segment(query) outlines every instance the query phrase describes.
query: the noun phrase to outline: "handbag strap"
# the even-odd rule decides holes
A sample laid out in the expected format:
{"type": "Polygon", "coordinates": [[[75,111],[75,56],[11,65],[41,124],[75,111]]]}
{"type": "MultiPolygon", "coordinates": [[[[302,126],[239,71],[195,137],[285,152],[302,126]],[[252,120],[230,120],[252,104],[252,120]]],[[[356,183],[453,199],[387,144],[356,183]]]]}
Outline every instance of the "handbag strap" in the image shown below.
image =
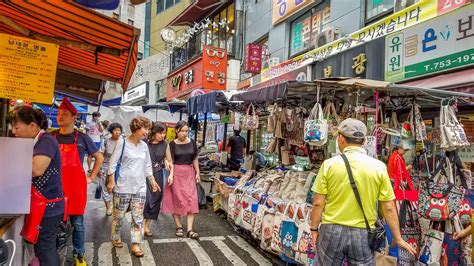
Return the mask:
{"type": "MultiPolygon", "coordinates": [[[[117,162],[116,171],[117,173],[117,168],[120,169],[122,162],[124,151],[126,143],[126,140],[124,136],[123,139],[123,143],[121,152],[118,163],[117,162]]],[[[116,174],[114,175],[115,183],[117,183],[118,179],[119,176],[116,174]]]]}
{"type": "Polygon", "coordinates": [[[371,229],[368,221],[365,214],[362,203],[360,195],[354,180],[352,170],[350,166],[350,164],[345,154],[341,154],[341,156],[345,164],[348,174],[351,186],[352,189],[354,193],[358,204],[363,214],[367,230],[370,231],[371,229]]]}

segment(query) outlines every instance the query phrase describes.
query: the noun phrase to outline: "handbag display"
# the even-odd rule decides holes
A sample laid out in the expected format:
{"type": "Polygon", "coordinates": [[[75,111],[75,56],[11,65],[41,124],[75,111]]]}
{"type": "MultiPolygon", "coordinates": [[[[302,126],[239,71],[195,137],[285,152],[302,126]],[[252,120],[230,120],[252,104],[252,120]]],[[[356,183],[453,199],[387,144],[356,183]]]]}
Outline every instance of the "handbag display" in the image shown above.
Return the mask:
{"type": "Polygon", "coordinates": [[[253,104],[252,103],[248,106],[246,115],[244,119],[244,128],[248,130],[253,130],[258,129],[259,125],[259,118],[255,110],[255,108],[253,104]]]}
{"type": "Polygon", "coordinates": [[[286,207],[284,211],[285,212],[280,212],[277,208],[277,211],[274,217],[273,231],[273,235],[271,243],[271,249],[275,254],[279,254],[282,250],[282,244],[281,231],[282,223],[288,216],[288,212],[291,205],[291,203],[287,203],[286,207]]]}
{"type": "Polygon", "coordinates": [[[420,112],[418,104],[414,104],[412,107],[412,111],[410,113],[410,122],[412,127],[412,131],[417,133],[415,134],[416,141],[422,141],[427,140],[427,133],[426,126],[420,112]]]}
{"type": "Polygon", "coordinates": [[[323,110],[323,117],[327,120],[328,126],[328,134],[329,138],[334,138],[337,134],[337,127],[340,121],[340,117],[337,113],[334,103],[332,101],[328,101],[330,102],[327,102],[325,107],[323,110]]]}
{"type": "Polygon", "coordinates": [[[295,258],[297,262],[308,266],[312,266],[314,263],[314,256],[315,251],[312,245],[311,225],[310,224],[311,211],[308,210],[305,217],[299,222],[298,227],[298,235],[296,253],[295,258]]]}
{"type": "Polygon", "coordinates": [[[354,180],[351,168],[348,160],[345,154],[341,154],[342,159],[343,158],[348,174],[350,181],[351,186],[355,195],[357,202],[363,214],[365,223],[366,224],[366,228],[368,232],[368,240],[370,248],[375,251],[379,250],[384,246],[386,236],[385,229],[382,223],[377,219],[376,224],[375,223],[376,228],[371,230],[371,228],[365,214],[362,203],[361,198],[354,180]]]}
{"type": "MultiPolygon", "coordinates": [[[[400,233],[403,239],[415,249],[418,254],[420,249],[421,239],[421,229],[416,212],[413,206],[413,203],[407,200],[403,200],[399,209],[399,217],[400,233]]],[[[416,261],[416,257],[411,254],[407,251],[399,247],[398,250],[399,264],[404,265],[415,265],[416,261]]]]}
{"type": "Polygon", "coordinates": [[[280,254],[280,258],[285,262],[295,264],[296,262],[295,257],[297,245],[298,229],[297,221],[299,206],[297,206],[294,210],[292,218],[288,217],[282,221],[281,230],[280,236],[282,240],[282,250],[280,254]]]}
{"type": "Polygon", "coordinates": [[[270,113],[267,119],[267,129],[266,127],[267,132],[271,133],[275,132],[277,122],[278,118],[277,116],[278,108],[279,108],[277,103],[275,103],[271,109],[270,113]]]}
{"type": "Polygon", "coordinates": [[[322,109],[320,104],[316,103],[311,111],[309,116],[304,125],[304,140],[311,145],[318,146],[323,146],[327,142],[328,138],[328,127],[327,120],[324,119],[322,109]]]}
{"type": "Polygon", "coordinates": [[[275,208],[265,208],[262,220],[261,229],[261,238],[260,247],[264,250],[272,252],[271,246],[274,233],[273,230],[274,230],[274,226],[275,214],[276,213],[275,208]]]}
{"type": "Polygon", "coordinates": [[[456,117],[454,107],[448,105],[441,107],[440,116],[440,135],[441,139],[440,148],[444,150],[450,151],[465,147],[469,147],[470,143],[468,142],[467,137],[464,131],[463,124],[459,123],[456,117]]]}
{"type": "Polygon", "coordinates": [[[442,250],[442,246],[444,238],[444,233],[433,229],[429,229],[425,235],[424,240],[424,244],[419,255],[418,261],[425,264],[430,264],[435,265],[440,262],[442,250]]]}

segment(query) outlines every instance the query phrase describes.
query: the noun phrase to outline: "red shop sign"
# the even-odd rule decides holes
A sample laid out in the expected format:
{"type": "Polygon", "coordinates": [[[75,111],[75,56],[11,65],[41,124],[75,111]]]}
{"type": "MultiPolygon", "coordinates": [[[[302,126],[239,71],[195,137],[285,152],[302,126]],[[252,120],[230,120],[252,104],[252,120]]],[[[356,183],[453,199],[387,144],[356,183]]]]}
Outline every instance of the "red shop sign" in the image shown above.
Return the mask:
{"type": "Polygon", "coordinates": [[[257,74],[261,72],[262,62],[262,44],[250,43],[246,45],[245,67],[245,72],[257,74]]]}

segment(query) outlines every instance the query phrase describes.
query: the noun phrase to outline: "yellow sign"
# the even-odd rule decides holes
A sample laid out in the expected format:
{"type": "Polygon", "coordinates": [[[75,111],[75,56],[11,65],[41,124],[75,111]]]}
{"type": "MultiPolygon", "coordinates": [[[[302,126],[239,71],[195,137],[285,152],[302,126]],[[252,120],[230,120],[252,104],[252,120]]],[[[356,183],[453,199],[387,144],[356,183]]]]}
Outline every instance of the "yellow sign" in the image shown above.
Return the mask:
{"type": "Polygon", "coordinates": [[[360,75],[364,73],[365,72],[367,59],[365,53],[362,53],[357,56],[353,58],[353,63],[352,68],[355,72],[356,75],[360,75]]]}
{"type": "Polygon", "coordinates": [[[272,0],[272,8],[273,12],[272,17],[272,24],[274,25],[284,20],[296,12],[309,5],[313,3],[318,1],[310,0],[272,0]]]}
{"type": "MultiPolygon", "coordinates": [[[[438,1],[428,0],[423,0],[414,4],[409,7],[389,16],[370,25],[353,33],[347,37],[341,38],[323,46],[319,47],[304,54],[282,63],[276,66],[261,70],[261,80],[262,82],[276,77],[289,71],[291,71],[302,66],[308,65],[314,62],[323,60],[331,56],[373,40],[382,37],[409,27],[432,18],[436,17],[438,13],[443,13],[438,8],[438,1]]],[[[274,4],[279,0],[274,0],[274,4]]]]}
{"type": "Polygon", "coordinates": [[[58,45],[16,36],[0,33],[0,98],[13,99],[19,99],[29,101],[36,103],[51,104],[53,100],[56,74],[57,63],[59,47],[58,45]]]}

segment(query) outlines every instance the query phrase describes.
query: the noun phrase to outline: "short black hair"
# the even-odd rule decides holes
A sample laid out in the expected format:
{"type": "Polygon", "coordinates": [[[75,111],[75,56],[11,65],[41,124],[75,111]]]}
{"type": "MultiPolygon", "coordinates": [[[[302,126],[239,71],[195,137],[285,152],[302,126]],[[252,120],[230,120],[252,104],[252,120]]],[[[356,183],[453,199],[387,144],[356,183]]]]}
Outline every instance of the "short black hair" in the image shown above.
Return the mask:
{"type": "Polygon", "coordinates": [[[46,130],[48,127],[48,120],[44,112],[40,109],[34,109],[28,106],[16,106],[7,116],[7,123],[14,124],[20,122],[27,124],[34,123],[38,125],[41,129],[46,130]]]}
{"type": "Polygon", "coordinates": [[[234,129],[234,133],[235,135],[239,135],[241,132],[241,130],[239,129],[234,129]]]}
{"type": "Polygon", "coordinates": [[[113,133],[114,130],[118,128],[123,132],[123,129],[121,124],[117,123],[113,123],[111,124],[110,124],[107,130],[111,133],[113,133]]]}
{"type": "Polygon", "coordinates": [[[354,138],[345,136],[341,134],[345,140],[347,144],[363,145],[365,141],[365,138],[354,138]]]}
{"type": "Polygon", "coordinates": [[[101,116],[100,112],[96,111],[92,113],[92,117],[100,117],[101,116]]]}

